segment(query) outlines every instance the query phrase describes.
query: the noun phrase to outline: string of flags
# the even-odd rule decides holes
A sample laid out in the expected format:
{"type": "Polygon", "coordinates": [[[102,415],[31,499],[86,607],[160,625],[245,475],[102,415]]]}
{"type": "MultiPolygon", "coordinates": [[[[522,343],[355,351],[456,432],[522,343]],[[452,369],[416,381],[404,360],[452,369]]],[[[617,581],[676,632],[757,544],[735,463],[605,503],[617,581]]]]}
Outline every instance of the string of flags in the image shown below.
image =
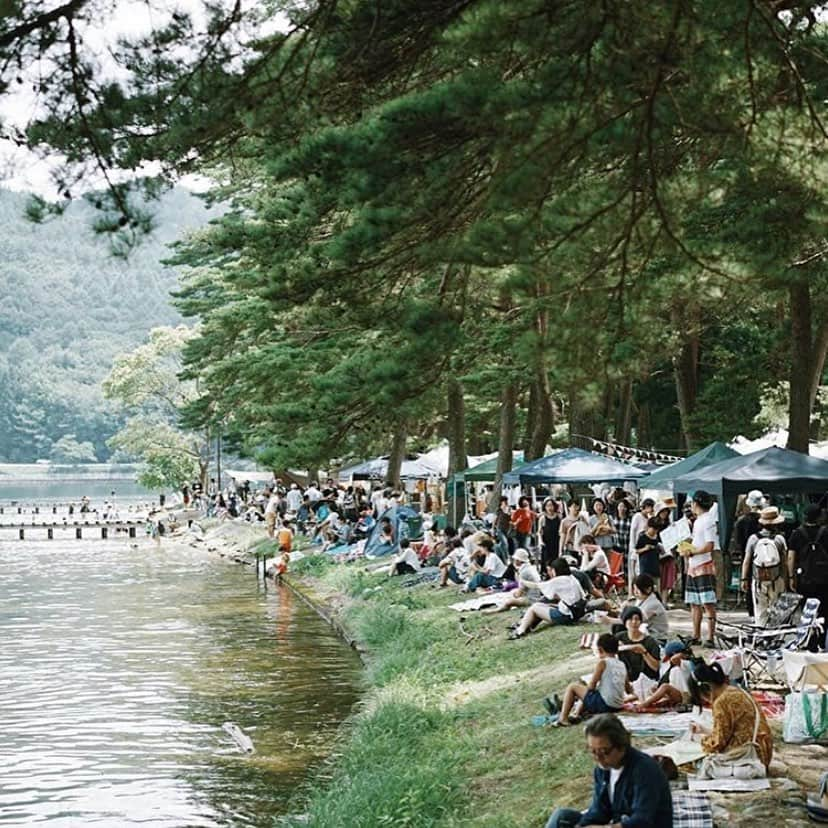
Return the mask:
{"type": "Polygon", "coordinates": [[[593,451],[613,458],[631,462],[647,462],[665,465],[680,461],[682,457],[672,455],[660,452],[615,444],[590,438],[593,451]]]}

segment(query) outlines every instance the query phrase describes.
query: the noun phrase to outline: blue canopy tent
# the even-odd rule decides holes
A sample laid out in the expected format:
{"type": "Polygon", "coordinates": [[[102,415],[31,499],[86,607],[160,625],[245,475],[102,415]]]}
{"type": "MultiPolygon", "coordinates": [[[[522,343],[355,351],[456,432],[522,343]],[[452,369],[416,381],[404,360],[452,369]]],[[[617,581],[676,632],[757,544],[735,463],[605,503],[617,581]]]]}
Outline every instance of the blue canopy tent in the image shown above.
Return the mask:
{"type": "Polygon", "coordinates": [[[638,483],[641,488],[652,489],[673,489],[673,481],[677,478],[701,468],[725,460],[740,456],[737,452],[722,442],[714,442],[699,451],[679,461],[666,466],[660,467],[638,483]]]}
{"type": "Polygon", "coordinates": [[[383,512],[367,539],[364,548],[365,557],[381,557],[397,551],[399,547],[399,539],[406,538],[417,541],[422,535],[422,519],[414,509],[402,505],[392,507],[383,512]],[[381,542],[381,525],[384,519],[390,520],[393,530],[394,543],[389,545],[381,542]]]}
{"type": "Polygon", "coordinates": [[[617,460],[576,448],[571,448],[527,463],[504,475],[503,484],[512,485],[516,484],[527,485],[554,483],[620,483],[630,480],[638,480],[647,476],[647,472],[617,460]]]}
{"type": "Polygon", "coordinates": [[[673,480],[674,492],[688,495],[701,489],[715,496],[719,502],[719,531],[722,548],[726,548],[738,496],[753,489],[772,494],[813,493],[824,493],[828,488],[828,462],[805,454],[773,446],[747,455],[741,455],[703,467],[673,480]]]}

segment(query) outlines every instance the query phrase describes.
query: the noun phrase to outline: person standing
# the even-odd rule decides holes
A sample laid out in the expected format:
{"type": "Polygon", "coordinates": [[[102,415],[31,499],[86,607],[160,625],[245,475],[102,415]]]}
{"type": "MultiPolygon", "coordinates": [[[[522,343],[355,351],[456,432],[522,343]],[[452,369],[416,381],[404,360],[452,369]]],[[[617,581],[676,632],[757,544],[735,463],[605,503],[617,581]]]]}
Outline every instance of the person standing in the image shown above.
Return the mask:
{"type": "Polygon", "coordinates": [[[592,534],[596,542],[606,553],[614,547],[616,542],[615,527],[609,515],[606,510],[606,506],[604,502],[601,498],[595,498],[592,503],[592,507],[593,513],[589,519],[589,523],[592,534]]]}
{"type": "Polygon", "coordinates": [[[615,516],[614,520],[615,532],[615,541],[614,548],[620,552],[625,556],[630,544],[630,535],[632,519],[630,504],[626,499],[619,499],[615,505],[615,516]]]}
{"type": "Polygon", "coordinates": [[[529,544],[529,539],[533,528],[535,515],[530,506],[529,499],[525,496],[521,496],[518,502],[518,508],[513,511],[510,522],[514,532],[515,543],[517,548],[528,548],[529,544]]]}
{"type": "Polygon", "coordinates": [[[713,552],[719,546],[718,527],[711,511],[714,502],[712,497],[707,491],[697,490],[692,499],[692,508],[695,518],[691,543],[679,544],[679,551],[687,560],[687,576],[685,586],[685,601],[690,606],[693,631],[692,644],[700,644],[702,613],[706,613],[708,636],[703,645],[712,648],[714,644],[717,605],[715,569],[713,561],[713,552]]]}
{"type": "Polygon", "coordinates": [[[651,498],[647,498],[641,502],[640,510],[633,515],[630,526],[629,542],[627,550],[628,559],[627,562],[627,581],[630,586],[630,591],[632,591],[632,584],[639,573],[638,570],[638,559],[636,551],[636,544],[639,537],[646,529],[650,518],[653,516],[654,502],[651,498]]]}
{"type": "Polygon", "coordinates": [[[759,514],[758,521],[761,529],[748,539],[741,570],[741,586],[746,592],[751,582],[755,623],[761,626],[765,625],[769,608],[786,588],[787,546],[784,536],[774,529],[786,520],[779,512],[778,507],[765,507],[759,514]]]}
{"type": "Polygon", "coordinates": [[[557,502],[552,498],[547,498],[543,503],[542,511],[538,523],[538,541],[541,552],[541,571],[545,572],[548,565],[559,556],[560,544],[560,530],[561,520],[557,502]]]}
{"type": "Polygon", "coordinates": [[[794,531],[790,538],[787,565],[792,588],[806,598],[816,598],[820,600],[820,614],[828,613],[828,530],[819,524],[821,513],[820,507],[814,503],[805,508],[803,524],[794,531]]]}

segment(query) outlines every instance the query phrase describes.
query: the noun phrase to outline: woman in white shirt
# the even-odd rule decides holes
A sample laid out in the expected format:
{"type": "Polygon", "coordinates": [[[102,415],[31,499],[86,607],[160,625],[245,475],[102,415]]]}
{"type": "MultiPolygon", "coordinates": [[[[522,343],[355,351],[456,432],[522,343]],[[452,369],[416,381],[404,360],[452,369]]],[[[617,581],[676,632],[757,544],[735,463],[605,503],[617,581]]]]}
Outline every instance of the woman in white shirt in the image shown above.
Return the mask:
{"type": "Polygon", "coordinates": [[[516,571],[517,588],[508,593],[508,597],[496,607],[482,611],[482,614],[493,614],[505,611],[515,606],[528,606],[541,598],[540,586],[541,580],[537,568],[530,562],[527,550],[522,548],[518,548],[512,558],[513,565],[516,571]]]}
{"type": "Polygon", "coordinates": [[[483,587],[487,588],[499,586],[506,571],[506,566],[494,550],[494,542],[492,538],[485,536],[477,539],[477,548],[472,558],[469,570],[470,576],[468,583],[464,591],[473,592],[477,589],[483,587]]]}
{"type": "Polygon", "coordinates": [[[535,603],[528,608],[517,627],[508,637],[511,641],[522,637],[533,628],[549,625],[570,625],[576,620],[573,616],[572,607],[585,599],[585,594],[577,578],[573,576],[565,558],[558,558],[550,565],[556,576],[540,584],[540,590],[546,599],[558,602],[554,606],[547,603],[535,603]]]}

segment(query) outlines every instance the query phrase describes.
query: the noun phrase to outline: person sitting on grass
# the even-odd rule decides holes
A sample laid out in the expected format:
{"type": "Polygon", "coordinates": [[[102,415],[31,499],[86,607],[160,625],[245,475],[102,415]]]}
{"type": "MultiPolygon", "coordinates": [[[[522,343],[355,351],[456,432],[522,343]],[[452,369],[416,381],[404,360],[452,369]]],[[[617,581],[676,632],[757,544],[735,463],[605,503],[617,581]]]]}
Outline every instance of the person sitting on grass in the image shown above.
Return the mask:
{"type": "Polygon", "coordinates": [[[721,665],[716,662],[709,664],[702,662],[694,667],[689,680],[690,692],[693,704],[701,709],[704,703],[711,705],[713,718],[712,729],[706,728],[702,723],[691,723],[691,734],[701,736],[701,748],[707,753],[724,753],[754,741],[754,731],[756,735],[755,743],[760,760],[767,768],[770,764],[773,752],[773,737],[764,713],[750,694],[740,688],[731,685],[721,665]]]}
{"type": "Polygon", "coordinates": [[[619,641],[610,633],[604,633],[598,637],[597,646],[599,660],[587,686],[580,682],[569,683],[565,691],[559,718],[551,724],[557,727],[566,726],[579,721],[582,713],[590,714],[616,712],[622,708],[627,694],[632,692],[625,665],[618,658],[619,641]]]}
{"type": "Polygon", "coordinates": [[[506,566],[494,550],[494,540],[486,535],[477,539],[477,546],[469,568],[469,579],[464,591],[473,593],[479,588],[488,588],[499,586],[506,571],[506,566]]]}
{"type": "Polygon", "coordinates": [[[530,561],[527,549],[517,548],[512,558],[512,562],[518,587],[510,592],[505,600],[496,607],[484,610],[481,614],[495,614],[519,606],[528,606],[533,602],[539,600],[541,596],[539,588],[541,581],[537,568],[530,561]]]}
{"type": "Polygon", "coordinates": [[[672,707],[691,704],[689,682],[692,665],[692,652],[688,650],[685,644],[681,641],[668,643],[664,649],[664,654],[662,660],[662,674],[655,690],[640,701],[635,703],[635,708],[639,710],[661,705],[672,707]]]}
{"type": "Polygon", "coordinates": [[[635,606],[627,606],[622,613],[621,619],[625,626],[625,631],[616,636],[620,644],[619,653],[619,658],[626,667],[631,681],[635,681],[642,673],[652,680],[657,680],[659,676],[660,658],[660,647],[657,641],[650,635],[645,635],[641,628],[643,620],[643,614],[640,608],[635,606]]]}
{"type": "Polygon", "coordinates": [[[631,737],[621,721],[614,714],[601,714],[590,720],[585,727],[587,748],[598,763],[593,774],[593,801],[586,812],[568,808],[557,808],[547,823],[546,828],[575,828],[579,826],[610,826],[614,828],[671,828],[673,824],[672,797],[668,780],[655,759],[631,746],[631,737]]]}
{"type": "Polygon", "coordinates": [[[399,550],[392,560],[389,570],[389,576],[409,574],[415,574],[420,571],[421,567],[420,561],[417,554],[411,546],[409,538],[402,538],[399,543],[399,550]]]}
{"type": "Polygon", "coordinates": [[[598,545],[594,536],[590,534],[585,534],[580,538],[579,546],[581,557],[579,570],[588,574],[597,587],[602,588],[610,571],[610,566],[606,553],[602,547],[598,545]]]}
{"type": "Polygon", "coordinates": [[[449,551],[438,563],[440,574],[439,587],[446,587],[449,580],[458,585],[465,583],[470,561],[462,540],[458,537],[454,537],[449,544],[449,551]]]}
{"type": "Polygon", "coordinates": [[[534,603],[526,610],[517,627],[509,636],[509,640],[520,638],[534,628],[551,625],[568,625],[574,623],[576,619],[573,613],[573,607],[579,605],[585,609],[585,594],[577,578],[571,573],[568,562],[561,556],[552,562],[550,569],[554,572],[554,577],[540,585],[540,590],[548,603],[534,603]],[[549,605],[554,601],[558,603],[554,606],[549,605]]]}

